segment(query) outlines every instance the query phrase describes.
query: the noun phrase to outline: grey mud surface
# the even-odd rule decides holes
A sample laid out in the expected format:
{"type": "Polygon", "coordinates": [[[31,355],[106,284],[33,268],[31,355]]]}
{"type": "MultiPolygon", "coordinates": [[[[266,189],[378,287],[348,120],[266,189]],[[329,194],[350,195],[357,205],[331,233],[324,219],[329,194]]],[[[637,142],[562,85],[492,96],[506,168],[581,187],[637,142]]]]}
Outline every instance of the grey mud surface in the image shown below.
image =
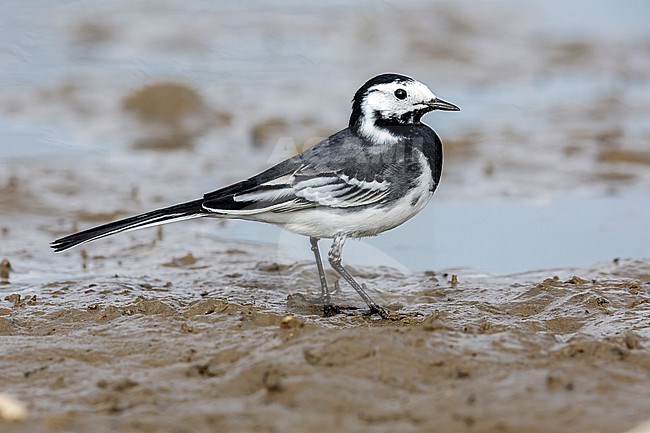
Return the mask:
{"type": "MultiPolygon", "coordinates": [[[[2,388],[30,406],[28,421],[1,425],[4,432],[96,431],[154,431],[158,432],[229,431],[388,431],[552,432],[557,431],[621,432],[647,420],[649,368],[650,264],[631,260],[578,271],[581,276],[561,277],[539,274],[511,278],[469,277],[451,285],[447,276],[426,274],[403,276],[381,270],[360,276],[368,285],[384,289],[370,292],[385,305],[404,314],[399,321],[384,321],[357,315],[322,318],[313,309],[286,301],[291,291],[287,282],[313,276],[310,264],[288,267],[250,261],[255,252],[243,250],[215,255],[236,258],[243,275],[196,269],[180,260],[173,278],[121,276],[52,282],[4,297],[0,311],[2,388]],[[225,292],[251,295],[252,301],[226,296],[225,292]]],[[[339,302],[351,296],[336,295],[339,302]]]]}
{"type": "MultiPolygon", "coordinates": [[[[0,331],[0,391],[27,406],[26,420],[0,423],[1,433],[90,432],[556,432],[623,433],[650,420],[650,252],[619,258],[614,251],[588,266],[572,265],[505,275],[478,271],[470,259],[449,270],[432,260],[428,268],[409,272],[382,264],[361,266],[349,255],[350,269],[376,301],[401,316],[396,322],[355,314],[323,318],[317,310],[297,301],[294,293],[317,294],[318,283],[307,240],[297,246],[307,255],[289,260],[279,252],[287,246],[252,226],[216,221],[195,221],[111,237],[56,256],[47,246],[53,239],[80,229],[191,198],[254,173],[340,129],[348,121],[350,96],[367,77],[389,70],[406,73],[429,83],[439,96],[463,107],[458,116],[435,114],[424,119],[440,133],[446,148],[445,173],[430,208],[447,203],[471,203],[479,221],[484,203],[554,202],[574,193],[631,199],[630,213],[648,211],[649,196],[650,39],[643,2],[593,2],[577,14],[570,2],[477,2],[285,3],[278,10],[261,3],[219,4],[196,2],[150,10],[145,1],[65,2],[56,7],[6,6],[14,21],[3,23],[0,111],[0,259],[0,331]]],[[[420,264],[437,242],[427,210],[409,223],[403,244],[421,246],[420,264]]],[[[504,230],[503,239],[476,238],[473,245],[489,242],[495,255],[522,232],[504,230]]],[[[570,242],[555,236],[551,242],[579,258],[592,239],[570,242]]],[[[337,304],[362,306],[353,290],[343,284],[334,294],[337,304]]],[[[644,239],[649,230],[647,221],[623,227],[632,238],[644,239]]],[[[408,265],[414,251],[396,248],[382,253],[408,265]]],[[[541,255],[545,246],[532,243],[521,250],[521,257],[541,255]]],[[[600,221],[596,210],[584,220],[600,221]]],[[[499,216],[506,228],[514,220],[499,216]]],[[[593,239],[607,230],[594,228],[593,239]]],[[[460,248],[451,241],[446,252],[460,248]]]]}

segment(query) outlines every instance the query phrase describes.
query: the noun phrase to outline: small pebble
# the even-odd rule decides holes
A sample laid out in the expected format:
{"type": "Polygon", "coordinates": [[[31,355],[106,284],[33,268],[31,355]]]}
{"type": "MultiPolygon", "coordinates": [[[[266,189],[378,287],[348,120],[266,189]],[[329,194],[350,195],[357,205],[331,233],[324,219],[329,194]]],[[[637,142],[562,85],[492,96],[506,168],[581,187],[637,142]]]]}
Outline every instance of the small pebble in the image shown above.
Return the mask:
{"type": "Polygon", "coordinates": [[[3,259],[0,263],[0,279],[5,279],[5,280],[9,278],[9,274],[11,270],[11,265],[8,259],[3,259]]]}
{"type": "Polygon", "coordinates": [[[0,394],[0,419],[10,422],[18,421],[22,421],[27,418],[28,412],[25,404],[13,397],[9,395],[5,394],[0,394]]]}
{"type": "Polygon", "coordinates": [[[282,318],[282,319],[280,323],[280,327],[284,329],[293,329],[298,328],[304,326],[304,322],[301,320],[291,315],[287,315],[282,318]]]}

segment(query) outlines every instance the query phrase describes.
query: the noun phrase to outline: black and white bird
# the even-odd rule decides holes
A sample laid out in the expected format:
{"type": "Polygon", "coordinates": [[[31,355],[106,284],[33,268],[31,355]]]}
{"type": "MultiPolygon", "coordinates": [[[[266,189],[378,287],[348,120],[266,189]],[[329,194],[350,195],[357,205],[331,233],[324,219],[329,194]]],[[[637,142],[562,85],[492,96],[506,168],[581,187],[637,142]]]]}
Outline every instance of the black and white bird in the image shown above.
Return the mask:
{"type": "Polygon", "coordinates": [[[245,180],[206,194],[201,198],[110,223],[61,238],[50,245],[57,252],[117,233],[202,217],[231,218],[275,224],[289,231],[309,237],[319,273],[321,294],[315,301],[322,306],[326,316],[340,312],[341,307],[333,306],[317,243],[323,238],[334,239],[328,257],[331,267],[352,286],[368,305],[370,314],[377,314],[384,318],[390,317],[387,310],[375,303],[341,264],[341,255],[346,239],[373,236],[401,225],[422,210],[431,198],[441,179],[443,156],[442,143],[434,131],[420,121],[423,115],[434,110],[459,111],[458,107],[437,97],[426,85],[409,77],[396,74],[381,74],[367,81],[354,95],[349,126],[305,151],[245,180]]]}

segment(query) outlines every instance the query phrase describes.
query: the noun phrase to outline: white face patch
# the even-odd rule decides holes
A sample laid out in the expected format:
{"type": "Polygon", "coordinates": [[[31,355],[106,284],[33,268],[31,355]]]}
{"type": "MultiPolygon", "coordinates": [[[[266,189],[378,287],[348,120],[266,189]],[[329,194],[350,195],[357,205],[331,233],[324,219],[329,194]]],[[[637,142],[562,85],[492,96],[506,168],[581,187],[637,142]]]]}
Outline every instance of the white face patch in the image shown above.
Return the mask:
{"type": "Polygon", "coordinates": [[[423,83],[413,80],[414,81],[395,82],[379,84],[369,88],[361,105],[362,113],[359,132],[372,141],[378,144],[388,144],[395,143],[400,139],[386,129],[375,126],[375,117],[377,112],[383,118],[401,117],[418,110],[427,108],[426,103],[436,98],[432,91],[423,83]],[[405,98],[401,99],[394,94],[399,89],[407,93],[405,98]]]}
{"type": "Polygon", "coordinates": [[[378,111],[386,118],[394,116],[400,116],[418,109],[422,109],[426,108],[426,102],[430,101],[436,97],[426,85],[417,81],[410,82],[395,82],[376,85],[370,88],[366,97],[364,107],[364,113],[378,111]],[[399,89],[406,91],[406,97],[400,100],[394,93],[399,89]]]}

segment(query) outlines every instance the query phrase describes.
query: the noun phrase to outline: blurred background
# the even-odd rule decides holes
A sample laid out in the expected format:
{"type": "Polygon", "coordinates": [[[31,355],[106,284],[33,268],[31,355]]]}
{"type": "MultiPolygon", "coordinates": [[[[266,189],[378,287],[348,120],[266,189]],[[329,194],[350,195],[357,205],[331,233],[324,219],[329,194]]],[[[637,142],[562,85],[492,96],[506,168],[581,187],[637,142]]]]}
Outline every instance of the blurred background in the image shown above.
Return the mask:
{"type": "MultiPolygon", "coordinates": [[[[3,2],[0,28],[0,256],[10,257],[18,278],[34,279],[111,269],[111,263],[71,261],[48,250],[47,242],[71,231],[186,200],[251,175],[347,126],[352,95],[367,79],[382,72],[399,72],[427,83],[438,96],[462,107],[461,113],[432,113],[423,120],[441,135],[446,148],[443,180],[431,204],[411,222],[380,237],[349,244],[346,260],[355,264],[385,265],[412,271],[462,268],[495,274],[584,266],[621,257],[650,257],[650,2],[644,0],[608,1],[357,1],[249,1],[53,1],[3,2]]],[[[127,248],[163,235],[153,230],[89,244],[85,253],[95,257],[127,257],[137,263],[161,262],[159,254],[207,256],[220,245],[261,244],[275,256],[268,260],[311,260],[307,240],[272,227],[246,222],[201,221],[165,227],[165,241],[145,254],[127,248]]]]}

